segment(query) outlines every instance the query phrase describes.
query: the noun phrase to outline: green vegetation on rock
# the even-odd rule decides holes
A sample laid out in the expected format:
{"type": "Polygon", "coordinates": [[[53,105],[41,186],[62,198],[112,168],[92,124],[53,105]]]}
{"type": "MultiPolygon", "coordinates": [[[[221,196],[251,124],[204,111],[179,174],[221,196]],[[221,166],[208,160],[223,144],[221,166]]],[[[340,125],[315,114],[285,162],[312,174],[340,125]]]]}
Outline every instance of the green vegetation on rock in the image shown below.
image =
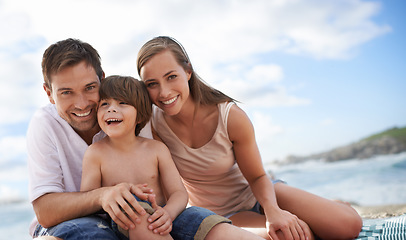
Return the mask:
{"type": "Polygon", "coordinates": [[[386,136],[392,137],[400,141],[405,142],[406,142],[406,127],[400,128],[395,127],[393,128],[392,128],[383,132],[376,134],[373,135],[363,139],[363,140],[360,141],[369,141],[373,140],[386,136]]]}
{"type": "Polygon", "coordinates": [[[291,163],[296,163],[303,162],[309,160],[316,160],[318,159],[329,162],[352,159],[364,159],[369,158],[380,155],[394,154],[406,151],[406,127],[401,128],[395,127],[388,130],[372,135],[361,140],[355,143],[340,147],[335,148],[329,151],[308,156],[289,156],[282,162],[286,164],[291,163]]]}

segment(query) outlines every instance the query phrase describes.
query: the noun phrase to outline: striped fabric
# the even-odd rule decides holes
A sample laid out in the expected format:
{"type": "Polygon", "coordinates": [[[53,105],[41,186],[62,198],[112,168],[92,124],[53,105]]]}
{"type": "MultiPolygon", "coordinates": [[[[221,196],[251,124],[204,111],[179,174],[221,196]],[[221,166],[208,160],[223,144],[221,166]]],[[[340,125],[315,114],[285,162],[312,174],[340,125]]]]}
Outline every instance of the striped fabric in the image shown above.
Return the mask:
{"type": "Polygon", "coordinates": [[[356,240],[406,240],[406,215],[401,216],[383,219],[372,219],[364,220],[363,228],[361,232],[356,240]]]}

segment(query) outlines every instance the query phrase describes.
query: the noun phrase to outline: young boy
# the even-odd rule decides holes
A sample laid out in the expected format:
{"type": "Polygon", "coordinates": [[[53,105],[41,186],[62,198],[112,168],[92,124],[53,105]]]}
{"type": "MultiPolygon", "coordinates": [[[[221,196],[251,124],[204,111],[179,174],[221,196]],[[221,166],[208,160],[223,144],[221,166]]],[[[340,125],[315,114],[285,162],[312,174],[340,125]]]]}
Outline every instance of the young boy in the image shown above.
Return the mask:
{"type": "MultiPolygon", "coordinates": [[[[146,211],[153,206],[146,222],[141,218],[135,229],[129,230],[128,235],[130,239],[172,239],[171,234],[174,238],[191,239],[198,237],[203,240],[209,229],[204,234],[199,226],[206,217],[213,222],[213,226],[220,222],[224,222],[228,220],[205,209],[193,207],[185,209],[188,201],[188,196],[176,167],[166,146],[158,141],[137,136],[140,131],[150,119],[152,111],[152,105],[149,99],[148,93],[143,83],[131,77],[111,76],[102,80],[100,88],[100,102],[98,108],[97,116],[100,127],[107,135],[104,139],[91,145],[87,150],[84,157],[81,187],[81,191],[87,191],[102,187],[113,186],[122,182],[135,183],[144,183],[155,192],[149,197],[150,205],[146,205],[146,211]],[[141,231],[145,227],[153,231],[141,231]],[[150,235],[144,236],[145,232],[150,235]]],[[[119,208],[114,211],[121,211],[119,208]]]]}

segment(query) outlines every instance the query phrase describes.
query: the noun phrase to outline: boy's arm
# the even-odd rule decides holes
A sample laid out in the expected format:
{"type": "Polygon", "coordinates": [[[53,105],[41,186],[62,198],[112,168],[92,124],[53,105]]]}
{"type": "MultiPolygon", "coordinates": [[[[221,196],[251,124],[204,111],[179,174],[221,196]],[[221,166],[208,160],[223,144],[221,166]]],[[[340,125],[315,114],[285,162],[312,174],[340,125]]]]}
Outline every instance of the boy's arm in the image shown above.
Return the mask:
{"type": "Polygon", "coordinates": [[[161,177],[161,181],[163,185],[162,188],[165,192],[167,199],[166,205],[163,207],[168,213],[172,221],[184,210],[187,204],[188,200],[188,195],[175,164],[167,147],[163,143],[156,141],[154,141],[157,148],[156,152],[158,156],[158,170],[161,177]]]}
{"type": "Polygon", "coordinates": [[[164,207],[170,214],[172,221],[184,210],[187,204],[188,200],[188,195],[186,190],[184,186],[179,173],[168,149],[163,143],[159,143],[161,146],[162,150],[158,151],[161,153],[158,158],[158,163],[159,171],[162,181],[163,185],[163,189],[167,197],[167,201],[165,207],[164,207]]]}
{"type": "Polygon", "coordinates": [[[97,142],[96,144],[91,145],[85,152],[82,164],[82,174],[80,191],[87,191],[95,189],[102,187],[101,161],[101,157],[96,146],[97,142]]]}

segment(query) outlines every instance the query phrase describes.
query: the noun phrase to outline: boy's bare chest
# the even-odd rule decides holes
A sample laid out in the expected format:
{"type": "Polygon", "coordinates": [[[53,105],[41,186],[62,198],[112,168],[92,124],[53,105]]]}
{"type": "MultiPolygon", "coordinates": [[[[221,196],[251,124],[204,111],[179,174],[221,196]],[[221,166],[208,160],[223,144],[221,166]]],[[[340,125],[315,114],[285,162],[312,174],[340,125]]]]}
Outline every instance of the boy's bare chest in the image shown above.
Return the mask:
{"type": "Polygon", "coordinates": [[[103,162],[101,171],[102,173],[102,186],[111,186],[115,185],[119,183],[126,182],[136,184],[149,183],[147,184],[156,186],[159,182],[159,177],[158,170],[157,161],[156,157],[150,157],[154,154],[146,154],[138,153],[131,156],[117,154],[109,156],[109,159],[103,162]]]}

